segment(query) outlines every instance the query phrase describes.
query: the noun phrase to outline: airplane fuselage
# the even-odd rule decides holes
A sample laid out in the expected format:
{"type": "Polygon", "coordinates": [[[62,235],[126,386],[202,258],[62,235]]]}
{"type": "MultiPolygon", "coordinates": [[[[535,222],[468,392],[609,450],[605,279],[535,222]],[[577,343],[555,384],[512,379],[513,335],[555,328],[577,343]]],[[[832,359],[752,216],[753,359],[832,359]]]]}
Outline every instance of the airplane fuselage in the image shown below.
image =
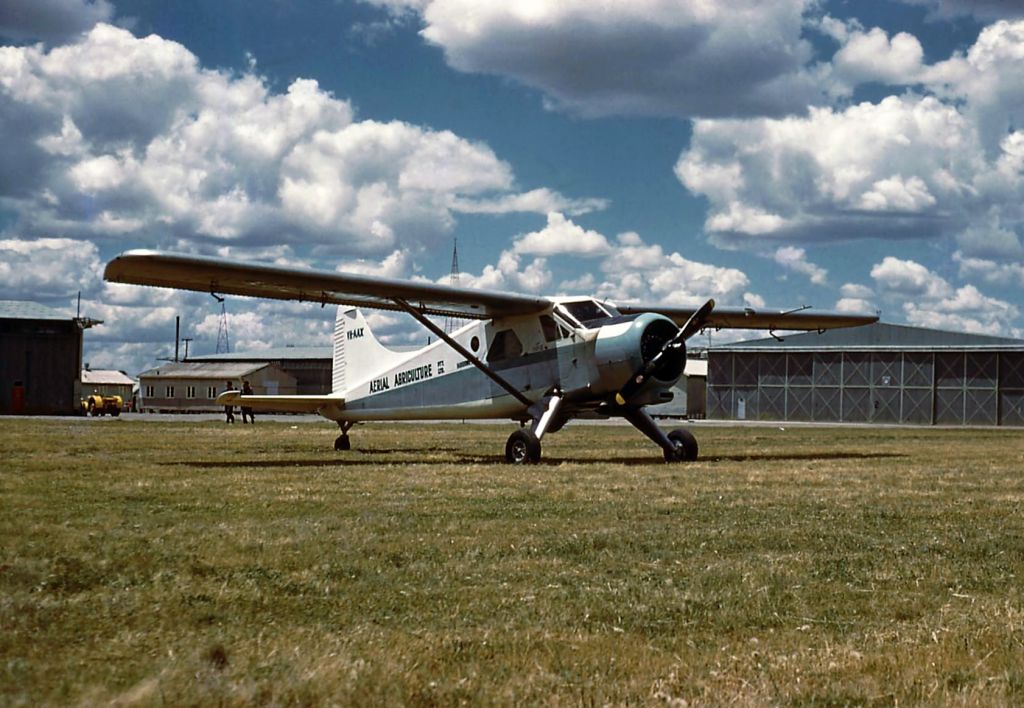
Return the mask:
{"type": "MultiPolygon", "coordinates": [[[[667,318],[654,314],[625,317],[608,311],[592,326],[583,325],[557,306],[549,313],[470,322],[452,334],[451,338],[484,361],[496,373],[531,402],[536,402],[555,389],[575,393],[574,408],[594,407],[619,387],[642,362],[640,346],[643,331],[654,321],[665,320],[666,330],[675,328],[667,318]]],[[[503,389],[446,342],[437,339],[421,349],[403,352],[380,347],[374,356],[375,368],[347,373],[343,408],[327,408],[320,412],[331,419],[350,422],[382,420],[512,418],[529,419],[526,404],[503,389]]],[[[665,391],[679,379],[681,368],[651,387],[649,401],[666,401],[665,391]]],[[[374,336],[356,320],[342,338],[343,346],[358,345],[360,339],[374,336]]]]}

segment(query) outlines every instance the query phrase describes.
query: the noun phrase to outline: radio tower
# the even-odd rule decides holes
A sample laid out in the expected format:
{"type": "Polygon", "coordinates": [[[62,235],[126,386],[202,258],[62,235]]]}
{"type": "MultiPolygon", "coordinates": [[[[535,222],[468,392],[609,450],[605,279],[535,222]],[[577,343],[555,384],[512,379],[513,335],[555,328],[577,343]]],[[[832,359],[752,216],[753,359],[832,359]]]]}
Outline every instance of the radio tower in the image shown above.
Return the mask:
{"type": "Polygon", "coordinates": [[[224,298],[218,298],[221,305],[221,311],[216,349],[216,353],[230,353],[230,349],[228,331],[228,323],[224,298]]]}
{"type": "MultiPolygon", "coordinates": [[[[458,262],[457,243],[457,238],[453,240],[453,249],[450,278],[448,284],[456,288],[459,284],[459,279],[460,271],[458,262]]],[[[458,318],[446,315],[444,325],[444,332],[450,334],[461,325],[462,320],[458,318]]]]}

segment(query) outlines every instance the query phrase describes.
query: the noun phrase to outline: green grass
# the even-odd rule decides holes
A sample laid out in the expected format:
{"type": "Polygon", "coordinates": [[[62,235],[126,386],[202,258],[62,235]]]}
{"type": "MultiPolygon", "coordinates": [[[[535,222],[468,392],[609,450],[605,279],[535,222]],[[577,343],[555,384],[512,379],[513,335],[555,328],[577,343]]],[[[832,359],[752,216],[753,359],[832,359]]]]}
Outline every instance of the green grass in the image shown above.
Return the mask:
{"type": "Polygon", "coordinates": [[[518,469],[499,463],[509,425],[368,425],[355,428],[351,453],[332,451],[337,430],[328,423],[262,423],[256,427],[197,421],[154,422],[123,419],[0,419],[0,704],[475,704],[1019,704],[1024,702],[1024,437],[1022,431],[698,426],[702,460],[666,466],[658,449],[629,427],[573,426],[544,440],[544,464],[518,469]]]}

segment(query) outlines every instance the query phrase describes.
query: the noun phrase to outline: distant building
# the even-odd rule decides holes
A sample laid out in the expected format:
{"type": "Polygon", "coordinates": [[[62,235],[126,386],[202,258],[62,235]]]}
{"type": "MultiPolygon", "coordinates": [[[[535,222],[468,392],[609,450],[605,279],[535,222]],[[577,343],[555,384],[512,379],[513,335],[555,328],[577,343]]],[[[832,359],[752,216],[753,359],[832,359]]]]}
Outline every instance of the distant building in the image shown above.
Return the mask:
{"type": "Polygon", "coordinates": [[[860,327],[792,335],[719,345],[708,350],[708,418],[729,419],[965,425],[1024,426],[1024,340],[877,323],[860,327]]]}
{"type": "Polygon", "coordinates": [[[81,373],[81,389],[83,397],[95,393],[106,396],[116,395],[121,397],[126,408],[131,403],[135,381],[123,371],[111,370],[83,369],[81,373]]]}
{"type": "Polygon", "coordinates": [[[86,318],[74,318],[49,307],[28,301],[0,301],[0,414],[41,414],[60,415],[77,414],[80,410],[80,381],[83,335],[83,331],[97,322],[86,318]]]}
{"type": "Polygon", "coordinates": [[[706,386],[708,361],[698,359],[688,359],[685,364],[684,375],[671,390],[673,397],[672,401],[647,407],[648,412],[655,417],[663,417],[697,419],[703,419],[706,415],[706,386]]]}
{"type": "Polygon", "coordinates": [[[228,362],[245,363],[271,363],[295,378],[296,384],[296,393],[303,395],[331,394],[332,380],[332,347],[294,347],[288,346],[247,352],[239,352],[190,356],[186,361],[197,362],[224,363],[228,362]]]}
{"type": "Polygon", "coordinates": [[[227,389],[228,380],[235,389],[241,389],[243,379],[249,381],[256,395],[294,395],[296,391],[295,377],[269,362],[198,362],[190,361],[168,363],[141,373],[139,377],[138,407],[141,412],[208,412],[222,410],[215,402],[216,397],[227,389]]]}

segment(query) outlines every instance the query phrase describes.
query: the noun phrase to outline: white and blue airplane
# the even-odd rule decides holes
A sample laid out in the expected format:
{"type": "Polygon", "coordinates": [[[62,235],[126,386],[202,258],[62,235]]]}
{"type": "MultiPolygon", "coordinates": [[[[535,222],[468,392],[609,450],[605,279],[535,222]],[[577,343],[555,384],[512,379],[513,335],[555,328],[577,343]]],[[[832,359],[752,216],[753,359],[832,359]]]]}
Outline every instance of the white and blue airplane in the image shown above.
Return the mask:
{"type": "Polygon", "coordinates": [[[821,330],[874,323],[878,317],[814,311],[764,312],[746,308],[716,308],[712,299],[699,308],[618,305],[588,297],[540,297],[346,273],[276,266],[181,254],[130,251],[107,263],[104,278],[112,282],[338,305],[333,340],[332,392],[324,395],[244,395],[237,391],[222,392],[216,403],[267,410],[317,413],[340,425],[335,450],[350,450],[349,430],[358,422],[453,419],[511,419],[521,424],[508,438],[504,455],[511,464],[535,463],[541,459],[541,439],[575,418],[623,418],[660,446],[666,461],[693,461],[698,455],[698,442],[686,428],[663,432],[644,407],[672,399],[671,387],[681,378],[686,360],[686,339],[705,328],[738,328],[780,330],[821,330]],[[362,313],[362,308],[405,312],[437,337],[432,343],[413,351],[398,351],[385,346],[373,334],[362,313]],[[449,335],[429,317],[460,317],[470,322],[449,335]]]}

